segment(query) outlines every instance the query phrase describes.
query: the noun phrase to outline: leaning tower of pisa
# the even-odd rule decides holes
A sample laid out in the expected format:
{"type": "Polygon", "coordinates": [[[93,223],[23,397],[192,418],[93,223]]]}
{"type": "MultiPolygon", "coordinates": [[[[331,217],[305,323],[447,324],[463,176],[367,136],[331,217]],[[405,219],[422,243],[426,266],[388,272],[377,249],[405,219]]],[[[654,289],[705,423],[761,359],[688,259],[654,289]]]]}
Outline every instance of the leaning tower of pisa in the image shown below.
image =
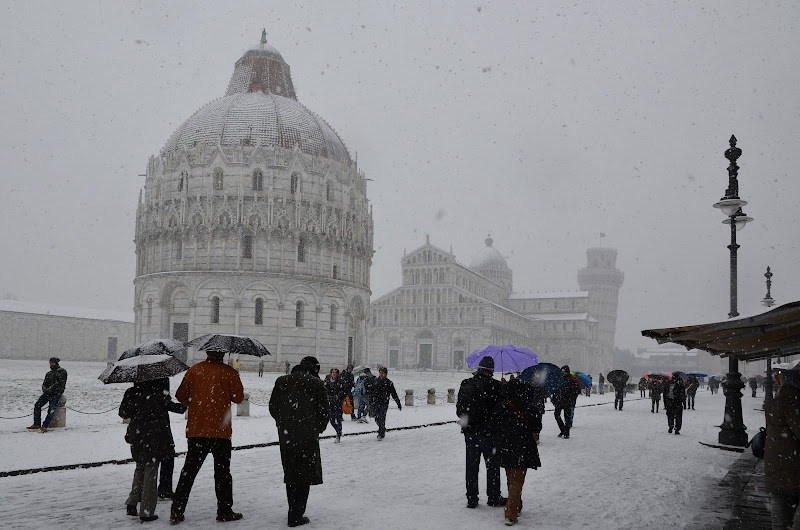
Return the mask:
{"type": "Polygon", "coordinates": [[[587,253],[587,266],[578,271],[578,281],[579,289],[588,292],[590,316],[598,321],[598,354],[601,358],[600,365],[607,370],[611,367],[615,336],[619,291],[622,285],[624,277],[624,273],[616,268],[617,250],[610,248],[588,248],[587,253]]]}

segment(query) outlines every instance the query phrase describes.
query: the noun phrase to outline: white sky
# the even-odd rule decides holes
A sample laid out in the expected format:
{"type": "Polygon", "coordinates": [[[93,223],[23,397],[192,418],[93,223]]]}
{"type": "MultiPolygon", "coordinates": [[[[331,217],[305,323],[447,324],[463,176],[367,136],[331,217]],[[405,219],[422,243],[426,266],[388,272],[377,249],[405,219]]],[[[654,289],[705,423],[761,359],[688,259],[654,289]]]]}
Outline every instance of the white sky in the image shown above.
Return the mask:
{"type": "Polygon", "coordinates": [[[585,264],[585,249],[600,242],[617,249],[625,280],[620,297],[617,344],[629,348],[654,344],[638,334],[642,328],[725,318],[728,311],[728,233],[721,214],[710,206],[726,192],[728,161],[722,156],[731,133],[740,140],[740,194],[755,221],[739,234],[739,312],[751,312],[765,293],[763,270],[773,266],[773,295],[779,302],[800,299],[800,278],[789,273],[800,258],[796,235],[799,155],[800,7],[745,2],[573,4],[534,6],[529,2],[365,3],[343,1],[266,4],[262,2],[35,2],[0,1],[0,161],[6,173],[0,201],[0,296],[10,292],[22,300],[130,311],[133,304],[135,208],[148,157],[157,154],[173,130],[200,107],[224,94],[236,60],[260,38],[261,28],[290,65],[299,100],[334,126],[371,180],[368,195],[374,207],[376,252],[372,272],[373,298],[400,284],[400,257],[430,237],[432,243],[452,251],[467,264],[489,232],[513,269],[516,291],[577,290],[576,271],[585,264]]]}

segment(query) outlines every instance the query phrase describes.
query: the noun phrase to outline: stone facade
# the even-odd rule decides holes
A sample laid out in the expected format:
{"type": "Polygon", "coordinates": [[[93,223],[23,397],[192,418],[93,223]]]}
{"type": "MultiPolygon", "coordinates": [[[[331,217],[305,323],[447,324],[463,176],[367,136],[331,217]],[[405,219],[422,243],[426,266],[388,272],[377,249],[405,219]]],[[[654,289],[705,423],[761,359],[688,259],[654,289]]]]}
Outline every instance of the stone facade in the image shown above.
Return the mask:
{"type": "Polygon", "coordinates": [[[288,65],[262,34],[262,41],[237,61],[226,96],[203,107],[178,128],[159,155],[148,162],[143,196],[139,200],[136,222],[135,330],[137,342],[165,336],[186,340],[205,333],[247,334],[263,342],[273,355],[264,360],[281,368],[286,360],[295,365],[304,355],[316,355],[323,365],[340,366],[350,360],[357,363],[365,358],[373,240],[372,212],[367,200],[366,179],[331,126],[296,101],[288,65]]]}
{"type": "Polygon", "coordinates": [[[587,251],[588,262],[581,275],[592,275],[595,281],[586,283],[588,291],[528,294],[513,294],[513,274],[502,256],[493,246],[493,240],[489,237],[468,267],[459,263],[453,254],[433,245],[429,242],[401,258],[402,285],[372,302],[368,362],[393,367],[458,370],[466,368],[464,360],[470,353],[491,344],[511,344],[526,347],[538,354],[541,361],[565,364],[591,375],[611,370],[613,333],[616,320],[616,300],[623,273],[613,268],[616,274],[608,278],[595,273],[600,264],[593,261],[594,249],[587,251]],[[606,296],[614,298],[613,306],[606,304],[606,296]],[[592,310],[597,308],[604,309],[596,317],[592,310]],[[605,305],[592,304],[594,300],[602,300],[605,305]]]}

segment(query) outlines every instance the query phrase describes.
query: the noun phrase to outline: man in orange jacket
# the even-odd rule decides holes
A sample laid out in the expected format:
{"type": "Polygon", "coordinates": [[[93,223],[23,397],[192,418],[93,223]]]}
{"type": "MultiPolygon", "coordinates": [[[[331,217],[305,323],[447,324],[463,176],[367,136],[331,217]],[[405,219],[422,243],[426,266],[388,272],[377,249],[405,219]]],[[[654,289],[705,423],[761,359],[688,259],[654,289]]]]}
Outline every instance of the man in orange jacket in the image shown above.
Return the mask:
{"type": "Polygon", "coordinates": [[[174,525],[184,520],[184,512],[193,483],[208,453],[214,456],[215,489],[217,497],[217,521],[224,522],[242,519],[243,515],[232,511],[232,479],[230,471],[232,424],[231,402],[241,403],[245,395],[238,372],[223,362],[224,352],[207,351],[207,360],[190,367],[176,393],[176,399],[188,407],[188,418],[186,429],[188,448],[186,459],[173,498],[170,520],[174,525]]]}

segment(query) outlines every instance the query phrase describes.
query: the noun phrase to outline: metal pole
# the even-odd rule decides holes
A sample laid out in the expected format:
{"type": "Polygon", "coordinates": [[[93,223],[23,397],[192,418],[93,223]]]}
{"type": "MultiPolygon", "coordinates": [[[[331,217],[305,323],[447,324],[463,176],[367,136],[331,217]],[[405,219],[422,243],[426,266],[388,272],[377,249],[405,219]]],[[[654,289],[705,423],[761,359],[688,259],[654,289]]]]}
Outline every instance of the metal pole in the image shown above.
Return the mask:
{"type": "MultiPolygon", "coordinates": [[[[772,359],[768,358],[766,362],[766,372],[765,374],[766,378],[763,384],[765,393],[763,408],[766,408],[766,405],[772,401],[773,397],[772,359]]],[[[771,296],[771,280],[772,274],[769,265],[765,274],[764,275],[766,279],[767,293],[762,303],[762,304],[768,308],[775,304],[771,296]]]]}

